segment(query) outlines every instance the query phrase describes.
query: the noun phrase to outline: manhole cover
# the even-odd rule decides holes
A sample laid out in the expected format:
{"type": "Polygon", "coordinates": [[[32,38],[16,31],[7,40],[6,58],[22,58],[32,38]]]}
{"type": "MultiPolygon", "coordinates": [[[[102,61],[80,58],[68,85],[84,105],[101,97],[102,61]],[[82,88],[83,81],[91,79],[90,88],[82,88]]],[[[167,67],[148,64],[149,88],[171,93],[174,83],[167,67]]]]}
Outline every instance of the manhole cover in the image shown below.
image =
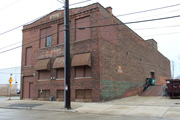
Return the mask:
{"type": "Polygon", "coordinates": [[[28,107],[33,108],[31,107],[41,106],[43,104],[11,104],[13,105],[9,105],[9,107],[28,107]]]}

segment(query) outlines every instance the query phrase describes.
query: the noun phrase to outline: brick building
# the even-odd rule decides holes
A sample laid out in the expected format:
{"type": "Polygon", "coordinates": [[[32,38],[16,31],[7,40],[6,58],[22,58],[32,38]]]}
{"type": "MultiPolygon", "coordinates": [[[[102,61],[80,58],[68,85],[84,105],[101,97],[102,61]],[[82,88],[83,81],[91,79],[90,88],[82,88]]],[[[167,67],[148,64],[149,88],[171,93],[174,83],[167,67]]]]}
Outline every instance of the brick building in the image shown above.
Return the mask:
{"type": "MultiPolygon", "coordinates": [[[[91,5],[83,7],[71,9],[70,12],[70,32],[71,66],[71,101],[100,101],[138,94],[139,87],[140,87],[147,77],[152,77],[156,79],[156,84],[161,85],[165,83],[164,79],[170,78],[170,61],[162,55],[157,49],[157,44],[153,39],[146,41],[144,40],[114,16],[113,16],[111,7],[105,8],[98,3],[96,3],[91,5]],[[109,25],[111,24],[120,24],[118,25],[109,25]]],[[[21,86],[22,91],[21,95],[21,99],[29,99],[48,100],[51,94],[54,96],[55,100],[63,100],[64,98],[64,42],[63,10],[59,10],[53,12],[46,16],[30,24],[23,27],[22,65],[21,86]]]]}

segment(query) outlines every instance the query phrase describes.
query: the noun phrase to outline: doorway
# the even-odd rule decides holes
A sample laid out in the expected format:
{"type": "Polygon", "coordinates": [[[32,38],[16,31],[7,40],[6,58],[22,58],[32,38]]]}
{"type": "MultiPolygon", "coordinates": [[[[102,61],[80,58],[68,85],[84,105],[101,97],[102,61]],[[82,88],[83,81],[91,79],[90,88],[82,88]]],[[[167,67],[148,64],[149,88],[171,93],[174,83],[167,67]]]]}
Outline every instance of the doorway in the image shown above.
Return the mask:
{"type": "Polygon", "coordinates": [[[33,98],[33,93],[34,95],[33,89],[34,91],[34,86],[32,80],[33,82],[33,76],[25,76],[27,77],[23,77],[23,88],[22,95],[23,99],[29,99],[33,98]]]}
{"type": "Polygon", "coordinates": [[[155,79],[155,73],[154,72],[150,72],[151,78],[155,79]]]}

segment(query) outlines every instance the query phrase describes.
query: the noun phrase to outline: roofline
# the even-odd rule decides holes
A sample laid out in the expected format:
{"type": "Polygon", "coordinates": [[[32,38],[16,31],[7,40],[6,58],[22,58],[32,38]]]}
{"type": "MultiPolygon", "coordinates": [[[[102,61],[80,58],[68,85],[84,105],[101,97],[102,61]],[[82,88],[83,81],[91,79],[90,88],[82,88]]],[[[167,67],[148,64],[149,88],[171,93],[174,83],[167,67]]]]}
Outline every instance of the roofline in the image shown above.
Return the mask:
{"type": "MultiPolygon", "coordinates": [[[[41,25],[49,23],[62,19],[64,19],[64,17],[54,20],[51,20],[37,25],[31,26],[33,27],[25,28],[24,30],[24,27],[26,27],[42,19],[55,12],[60,11],[65,11],[63,10],[55,10],[47,14],[35,21],[34,21],[31,23],[23,26],[23,30],[22,31],[36,27],[41,25]]],[[[70,10],[83,8],[97,4],[98,5],[103,7],[104,8],[99,2],[97,2],[86,6],[73,8],[69,9],[70,10]]],[[[79,12],[74,14],[69,15],[72,16],[83,13],[84,12],[89,11],[100,7],[93,7],[95,8],[88,9],[84,11],[79,12]]]]}

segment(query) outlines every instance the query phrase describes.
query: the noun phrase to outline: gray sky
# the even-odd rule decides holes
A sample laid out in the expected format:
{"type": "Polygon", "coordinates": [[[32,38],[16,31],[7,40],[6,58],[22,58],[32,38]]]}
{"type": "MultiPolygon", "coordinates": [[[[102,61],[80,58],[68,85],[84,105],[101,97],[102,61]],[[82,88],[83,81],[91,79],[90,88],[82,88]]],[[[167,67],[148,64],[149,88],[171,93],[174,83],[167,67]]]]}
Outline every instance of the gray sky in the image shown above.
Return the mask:
{"type": "MultiPolygon", "coordinates": [[[[169,59],[174,61],[174,70],[175,76],[180,75],[180,60],[180,21],[180,17],[176,18],[151,22],[132,24],[127,25],[143,38],[146,40],[151,38],[155,39],[158,43],[158,50],[165,56],[169,59]]],[[[72,8],[79,7],[98,2],[105,7],[111,6],[113,9],[113,14],[116,16],[128,13],[157,8],[173,5],[179,5],[177,6],[171,7],[154,11],[136,14],[125,16],[120,16],[118,17],[122,22],[127,23],[125,22],[144,20],[158,18],[174,16],[180,15],[180,0],[91,0],[91,1],[71,6],[72,8]]],[[[54,0],[0,0],[0,34],[13,28],[17,27],[37,18],[41,16],[49,13],[59,8],[63,8],[63,4],[54,0]]],[[[5,68],[19,66],[21,65],[21,47],[7,52],[1,53],[3,51],[5,51],[15,47],[21,46],[22,36],[22,27],[19,28],[10,32],[0,35],[0,42],[1,40],[0,48],[0,69],[5,68]]],[[[86,0],[69,0],[71,4],[80,2],[86,0]]],[[[61,1],[63,0],[58,0],[61,1]]]]}

